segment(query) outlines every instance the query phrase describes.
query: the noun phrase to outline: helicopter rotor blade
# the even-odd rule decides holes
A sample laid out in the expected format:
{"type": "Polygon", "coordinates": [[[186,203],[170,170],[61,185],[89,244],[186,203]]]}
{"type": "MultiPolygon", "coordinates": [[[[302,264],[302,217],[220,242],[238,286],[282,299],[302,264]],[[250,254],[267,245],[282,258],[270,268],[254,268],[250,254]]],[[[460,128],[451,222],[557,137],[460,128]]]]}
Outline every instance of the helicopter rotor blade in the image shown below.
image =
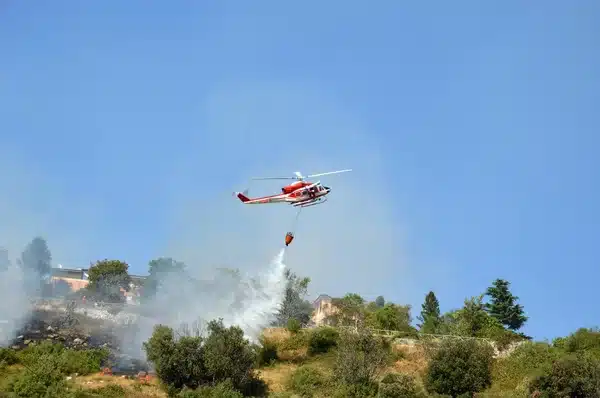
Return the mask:
{"type": "Polygon", "coordinates": [[[352,171],[352,169],[344,169],[346,170],[341,170],[328,172],[315,174],[307,176],[309,178],[310,178],[327,175],[335,174],[352,171]]]}

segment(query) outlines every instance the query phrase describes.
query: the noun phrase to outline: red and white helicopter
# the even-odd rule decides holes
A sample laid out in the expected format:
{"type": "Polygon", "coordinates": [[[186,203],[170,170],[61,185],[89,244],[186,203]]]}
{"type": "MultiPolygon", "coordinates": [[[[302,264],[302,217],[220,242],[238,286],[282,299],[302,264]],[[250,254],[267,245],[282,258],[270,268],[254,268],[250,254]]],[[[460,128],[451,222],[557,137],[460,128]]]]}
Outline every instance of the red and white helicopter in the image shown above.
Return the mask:
{"type": "Polygon", "coordinates": [[[351,169],[348,169],[310,175],[305,177],[299,172],[295,172],[295,177],[254,177],[253,180],[261,180],[296,179],[297,181],[281,188],[282,192],[281,194],[274,195],[255,198],[249,198],[246,191],[242,193],[236,191],[235,194],[243,204],[248,204],[288,203],[296,207],[308,207],[323,203],[327,201],[326,195],[331,192],[331,188],[326,186],[322,185],[320,181],[314,182],[305,181],[304,179],[352,171],[351,169]]]}

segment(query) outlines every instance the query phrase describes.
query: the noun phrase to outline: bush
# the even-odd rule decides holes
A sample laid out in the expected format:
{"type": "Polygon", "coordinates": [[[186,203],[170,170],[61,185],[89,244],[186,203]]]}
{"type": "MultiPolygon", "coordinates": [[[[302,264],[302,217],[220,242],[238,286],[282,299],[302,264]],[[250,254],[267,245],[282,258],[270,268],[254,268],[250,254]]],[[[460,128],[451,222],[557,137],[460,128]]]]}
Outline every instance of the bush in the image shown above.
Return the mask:
{"type": "Polygon", "coordinates": [[[301,366],[292,373],[288,382],[288,388],[292,390],[303,397],[312,397],[317,389],[323,385],[326,381],[324,376],[318,369],[308,366],[301,366]]]}
{"type": "Polygon", "coordinates": [[[178,398],[243,398],[244,396],[240,392],[235,390],[231,382],[227,381],[218,384],[215,386],[202,386],[195,390],[184,390],[178,394],[178,398]]]}
{"type": "Polygon", "coordinates": [[[236,390],[242,391],[247,389],[250,384],[255,382],[255,378],[253,373],[255,364],[257,360],[255,350],[245,338],[242,329],[236,326],[225,328],[222,321],[211,321],[208,325],[209,334],[205,341],[204,348],[204,360],[208,376],[212,379],[218,381],[223,381],[229,379],[236,390]]]}
{"type": "Polygon", "coordinates": [[[333,328],[329,327],[319,327],[311,332],[309,336],[308,345],[308,354],[313,355],[327,352],[332,348],[336,347],[339,338],[339,334],[337,330],[333,328]]]}
{"type": "Polygon", "coordinates": [[[35,363],[33,363],[11,381],[9,385],[9,391],[18,397],[29,398],[43,397],[48,398],[63,398],[67,395],[65,378],[59,369],[60,366],[56,356],[45,354],[38,357],[35,363]]]}
{"type": "Polygon", "coordinates": [[[389,352],[384,346],[381,340],[372,335],[368,330],[361,330],[357,333],[349,332],[344,332],[340,337],[334,369],[334,373],[337,380],[343,384],[356,386],[360,385],[364,386],[374,383],[378,373],[387,364],[389,352]]]}
{"type": "Polygon", "coordinates": [[[261,344],[258,350],[258,355],[257,362],[258,366],[271,365],[279,359],[277,351],[277,345],[272,341],[263,337],[261,340],[261,344]]]}
{"type": "Polygon", "coordinates": [[[0,348],[0,366],[4,366],[8,365],[9,366],[18,363],[18,358],[14,350],[7,348],[0,348]]]}
{"type": "Polygon", "coordinates": [[[68,398],[125,398],[127,395],[127,391],[123,387],[119,385],[114,384],[112,385],[108,385],[104,387],[89,389],[83,389],[77,390],[68,395],[68,398]]]}
{"type": "Polygon", "coordinates": [[[379,393],[378,397],[383,398],[415,398],[423,396],[416,383],[414,377],[405,374],[393,373],[388,373],[381,381],[379,385],[379,393]]]}
{"type": "Polygon", "coordinates": [[[167,326],[159,325],[154,328],[153,334],[150,339],[142,345],[147,355],[147,359],[154,364],[156,373],[161,382],[167,386],[170,393],[172,394],[185,387],[194,389],[204,382],[210,381],[205,368],[202,343],[202,338],[198,337],[183,337],[177,341],[175,341],[173,330],[167,326]]]}
{"type": "Polygon", "coordinates": [[[431,359],[426,373],[425,384],[428,391],[449,395],[456,396],[468,393],[472,394],[483,390],[491,385],[493,357],[493,348],[488,344],[478,342],[474,340],[449,340],[442,343],[431,359]]]}
{"type": "Polygon", "coordinates": [[[600,396],[600,362],[596,359],[589,355],[578,355],[572,354],[561,358],[554,362],[551,369],[543,375],[538,377],[531,382],[529,389],[531,393],[538,391],[544,396],[555,397],[569,396],[576,397],[593,397],[600,396]]]}
{"type": "MultiPolygon", "coordinates": [[[[494,366],[494,378],[492,388],[497,391],[508,390],[514,391],[519,386],[523,385],[523,380],[527,378],[535,376],[539,372],[545,373],[551,369],[553,362],[559,357],[559,350],[545,343],[541,343],[525,342],[514,350],[510,356],[497,360],[494,366]]],[[[524,387],[528,386],[525,382],[524,387]]]]}
{"type": "Polygon", "coordinates": [[[56,363],[57,370],[62,373],[67,375],[77,373],[81,375],[86,375],[100,371],[102,365],[110,355],[107,349],[66,349],[63,344],[48,342],[41,342],[43,343],[29,346],[16,354],[20,362],[27,366],[31,366],[37,362],[41,356],[51,356],[56,363]]]}
{"type": "Polygon", "coordinates": [[[301,330],[301,326],[300,322],[296,319],[294,318],[290,318],[287,322],[287,330],[292,333],[294,334],[299,332],[301,330]]]}
{"type": "Polygon", "coordinates": [[[175,395],[185,388],[195,391],[198,387],[229,380],[233,389],[248,395],[260,395],[266,393],[266,384],[254,376],[254,368],[258,360],[257,353],[259,348],[252,345],[244,338],[243,331],[238,327],[232,326],[227,329],[220,320],[208,322],[208,334],[207,338],[183,336],[176,341],[172,329],[166,326],[160,325],[156,327],[152,336],[144,345],[148,360],[154,364],[157,375],[166,387],[169,395],[175,395]]]}

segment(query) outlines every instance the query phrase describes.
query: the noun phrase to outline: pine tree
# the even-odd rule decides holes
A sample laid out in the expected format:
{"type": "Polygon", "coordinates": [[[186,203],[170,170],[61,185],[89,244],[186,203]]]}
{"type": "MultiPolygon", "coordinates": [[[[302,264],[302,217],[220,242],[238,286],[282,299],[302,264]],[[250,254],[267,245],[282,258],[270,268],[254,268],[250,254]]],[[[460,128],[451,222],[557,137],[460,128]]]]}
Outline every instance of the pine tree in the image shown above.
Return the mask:
{"type": "Polygon", "coordinates": [[[426,296],[423,304],[422,305],[422,310],[420,315],[418,318],[422,323],[418,325],[421,331],[426,332],[434,332],[441,323],[440,313],[439,302],[433,291],[430,291],[426,296]]]}
{"type": "Polygon", "coordinates": [[[515,302],[520,299],[509,291],[510,284],[508,281],[501,279],[496,279],[490,287],[486,290],[486,295],[490,297],[490,302],[485,305],[486,309],[490,315],[497,319],[507,328],[515,331],[521,328],[528,319],[528,318],[524,313],[523,307],[515,302]]]}

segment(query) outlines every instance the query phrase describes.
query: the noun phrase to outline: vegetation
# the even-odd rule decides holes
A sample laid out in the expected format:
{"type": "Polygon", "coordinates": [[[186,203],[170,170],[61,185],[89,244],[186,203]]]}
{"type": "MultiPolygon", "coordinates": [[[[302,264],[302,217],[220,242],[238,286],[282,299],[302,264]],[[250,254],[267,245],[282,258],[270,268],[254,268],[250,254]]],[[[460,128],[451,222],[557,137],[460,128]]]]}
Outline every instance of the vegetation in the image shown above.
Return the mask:
{"type": "MultiPolygon", "coordinates": [[[[371,302],[355,292],[332,300],[335,310],[326,319],[327,325],[307,328],[313,308],[306,298],[309,279],[287,271],[284,300],[271,328],[265,329],[259,343],[250,342],[238,326],[226,326],[219,318],[208,322],[205,333],[200,334],[158,325],[144,344],[145,355],[157,376],[150,381],[99,375],[102,368],[111,366],[111,352],[78,344],[76,349],[57,342],[31,341],[23,348],[7,347],[0,349],[0,397],[91,398],[126,397],[334,397],[439,397],[443,396],[516,397],[600,397],[600,330],[584,328],[550,342],[535,342],[520,331],[529,319],[507,280],[497,279],[481,294],[466,298],[461,307],[442,312],[435,292],[430,291],[425,295],[416,327],[412,325],[411,307],[378,297],[371,302]],[[410,345],[397,337],[412,337],[410,345]]],[[[130,282],[127,263],[117,260],[103,260],[95,263],[89,270],[90,281],[86,294],[92,299],[121,302],[130,282]]],[[[48,293],[48,276],[52,257],[44,238],[36,238],[26,248],[14,265],[22,269],[30,288],[42,294],[48,293]]],[[[145,284],[144,299],[153,299],[168,275],[186,273],[185,264],[169,258],[158,258],[149,263],[149,277],[145,284]]],[[[5,250],[0,255],[0,275],[13,265],[5,250]]],[[[224,274],[239,282],[239,271],[224,269],[224,274]]]]}

